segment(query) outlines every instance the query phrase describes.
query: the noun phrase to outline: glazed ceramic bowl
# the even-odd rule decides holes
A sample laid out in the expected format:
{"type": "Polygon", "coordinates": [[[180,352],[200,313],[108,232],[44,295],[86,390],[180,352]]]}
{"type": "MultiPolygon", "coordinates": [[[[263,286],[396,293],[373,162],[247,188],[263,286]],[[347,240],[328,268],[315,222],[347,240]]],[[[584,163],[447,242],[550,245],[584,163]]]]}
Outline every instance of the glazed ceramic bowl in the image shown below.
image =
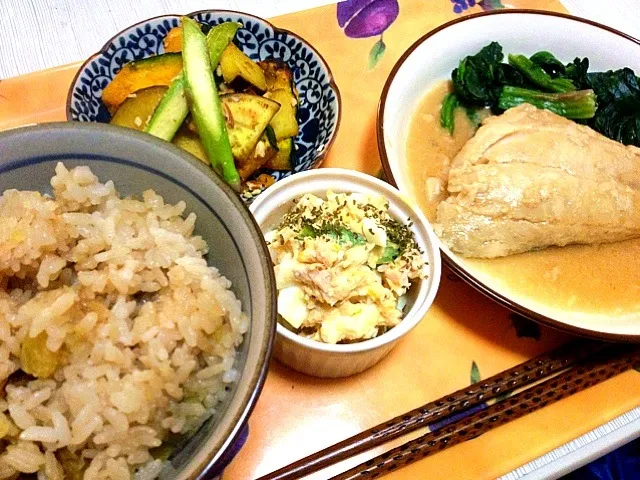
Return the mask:
{"type": "Polygon", "coordinates": [[[407,293],[403,319],[398,325],[378,337],[351,344],[327,344],[301,337],[278,323],[274,355],[279,361],[300,372],[319,377],[344,377],[358,373],[376,364],[407,334],[424,318],[434,299],[439,285],[441,270],[440,256],[435,236],[422,213],[412,208],[395,188],[376,178],[356,171],[336,168],[322,168],[317,170],[296,174],[268,188],[250,207],[262,231],[266,233],[277,226],[286,212],[293,206],[295,200],[307,192],[325,198],[328,189],[336,193],[364,193],[384,196],[389,202],[389,212],[392,217],[405,223],[412,222],[410,227],[419,247],[424,253],[427,277],[414,282],[407,293]]]}
{"type": "MultiPolygon", "coordinates": [[[[203,25],[212,26],[228,21],[240,22],[243,26],[236,34],[235,42],[239,48],[253,60],[277,59],[286,63],[292,69],[295,85],[301,98],[298,111],[299,133],[295,139],[295,158],[293,171],[266,171],[278,180],[292,174],[320,166],[337,132],[340,119],[340,96],[329,67],[317,50],[299,36],[289,31],[277,28],[264,19],[238,12],[222,10],[203,10],[187,15],[203,25]]],[[[165,15],[143,21],[119,32],[81,66],[70,87],[67,99],[67,119],[71,121],[108,123],[111,117],[100,99],[103,90],[125,63],[164,53],[163,39],[172,28],[179,25],[181,15],[165,15]]]]}
{"type": "MultiPolygon", "coordinates": [[[[575,17],[547,12],[510,10],[472,15],[446,24],[424,35],[405,52],[394,67],[385,85],[379,106],[377,124],[377,140],[386,176],[404,194],[416,199],[411,175],[407,166],[407,141],[410,123],[421,100],[435,82],[448,79],[460,60],[479,51],[483,47],[493,41],[500,42],[505,53],[519,53],[530,55],[541,50],[548,50],[567,64],[577,57],[589,57],[591,72],[629,67],[640,73],[640,42],[611,28],[575,17]]],[[[575,333],[600,338],[638,341],[640,337],[640,313],[617,314],[617,306],[591,313],[577,305],[559,306],[551,302],[561,293],[552,287],[542,296],[515,294],[510,282],[506,281],[499,275],[490,274],[448,249],[441,241],[436,241],[443,254],[443,261],[474,287],[510,309],[550,326],[575,333]]],[[[630,278],[623,282],[608,286],[605,278],[600,284],[610,289],[612,298],[637,280],[630,278]]],[[[599,293],[592,295],[582,294],[586,302],[597,303],[599,293]]],[[[593,279],[602,272],[593,271],[585,277],[593,279]]]]}
{"type": "Polygon", "coordinates": [[[188,211],[197,214],[196,233],[213,246],[206,259],[232,282],[232,288],[250,319],[250,328],[239,348],[235,366],[241,374],[240,379],[231,386],[230,394],[217,411],[193,436],[185,440],[176,448],[159,479],[194,479],[215,477],[246,436],[245,426],[249,415],[259,395],[266,375],[276,324],[276,294],[274,276],[263,237],[252,216],[236,194],[203,164],[178,148],[148,135],[124,128],[93,124],[61,123],[12,130],[0,134],[0,193],[11,188],[50,192],[50,180],[57,162],[63,161],[68,168],[87,164],[102,181],[112,180],[123,195],[140,195],[144,189],[154,189],[169,203],[186,202],[188,211]]]}

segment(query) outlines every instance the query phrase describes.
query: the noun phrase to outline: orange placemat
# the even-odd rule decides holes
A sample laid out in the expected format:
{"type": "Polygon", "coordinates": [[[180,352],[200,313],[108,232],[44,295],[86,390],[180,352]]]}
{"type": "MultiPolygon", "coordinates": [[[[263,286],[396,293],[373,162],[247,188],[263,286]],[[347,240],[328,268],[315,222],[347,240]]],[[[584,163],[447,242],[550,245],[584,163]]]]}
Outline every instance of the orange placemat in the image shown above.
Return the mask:
{"type": "MultiPolygon", "coordinates": [[[[436,302],[422,323],[377,366],[350,379],[320,380],[298,374],[273,361],[262,395],[250,420],[250,434],[247,443],[223,475],[225,480],[253,479],[401,413],[460,388],[477,379],[488,377],[567,341],[568,336],[513,315],[466,285],[445,268],[436,302]]],[[[396,59],[421,35],[456,16],[503,6],[496,0],[428,0],[399,0],[399,14],[393,22],[383,15],[370,15],[358,31],[340,29],[334,5],[273,19],[277,26],[292,30],[311,42],[328,61],[341,92],[343,112],[341,127],[325,165],[347,167],[374,174],[380,171],[375,132],[376,110],[382,87],[396,59]],[[387,27],[383,34],[358,39],[372,22],[381,22],[387,27]]],[[[399,470],[385,479],[493,479],[640,405],[640,375],[633,370],[467,442],[399,470]]],[[[0,84],[0,130],[36,122],[64,120],[66,93],[78,64],[4,80],[0,84]]],[[[565,11],[558,0],[508,0],[511,7],[565,11]]],[[[378,449],[309,478],[324,479],[372,456],[378,449]]],[[[395,11],[396,0],[375,0],[382,12],[395,11]]]]}

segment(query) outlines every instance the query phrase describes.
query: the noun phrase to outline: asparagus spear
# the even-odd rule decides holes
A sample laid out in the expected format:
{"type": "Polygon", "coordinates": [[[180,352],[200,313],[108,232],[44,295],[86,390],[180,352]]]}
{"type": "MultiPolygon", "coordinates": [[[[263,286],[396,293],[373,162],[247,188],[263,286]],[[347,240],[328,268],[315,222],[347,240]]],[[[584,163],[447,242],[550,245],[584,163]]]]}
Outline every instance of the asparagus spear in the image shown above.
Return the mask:
{"type": "MultiPolygon", "coordinates": [[[[172,82],[160,103],[154,112],[145,131],[167,141],[171,141],[180,127],[189,112],[184,86],[184,79],[182,71],[172,82]]],[[[241,24],[234,22],[225,22],[212,28],[207,36],[207,41],[211,66],[214,71],[219,62],[222,53],[234,37],[241,24]]]]}
{"type": "Polygon", "coordinates": [[[215,171],[220,174],[229,185],[239,191],[241,180],[235,165],[227,132],[225,118],[214,80],[206,38],[195,21],[188,17],[182,17],[183,39],[183,66],[185,89],[191,112],[199,133],[204,149],[211,164],[215,171]]]}
{"type": "Polygon", "coordinates": [[[217,25],[210,30],[207,36],[207,43],[212,70],[215,70],[219,62],[223,52],[235,36],[236,32],[242,25],[237,22],[224,22],[224,23],[217,25]]]}
{"type": "Polygon", "coordinates": [[[146,132],[158,137],[167,141],[171,141],[184,121],[189,111],[184,88],[184,80],[182,72],[173,79],[169,88],[156,108],[145,130],[146,132]]]}

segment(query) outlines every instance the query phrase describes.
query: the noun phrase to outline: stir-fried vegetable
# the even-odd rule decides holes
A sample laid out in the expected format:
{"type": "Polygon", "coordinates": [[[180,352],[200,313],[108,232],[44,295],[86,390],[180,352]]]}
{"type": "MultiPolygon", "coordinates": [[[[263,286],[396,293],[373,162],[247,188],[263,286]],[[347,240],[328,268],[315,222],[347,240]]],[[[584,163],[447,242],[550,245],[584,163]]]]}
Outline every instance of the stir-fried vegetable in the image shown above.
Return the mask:
{"type": "Polygon", "coordinates": [[[187,17],[182,17],[183,39],[183,54],[185,89],[191,112],[195,122],[207,156],[213,168],[236,190],[240,189],[241,180],[235,165],[227,130],[222,107],[214,80],[208,51],[206,38],[195,21],[187,17]]]}
{"type": "MultiPolygon", "coordinates": [[[[172,82],[164,97],[155,110],[145,131],[167,141],[171,141],[183,123],[189,112],[184,85],[184,79],[182,71],[172,82]]],[[[241,24],[234,22],[225,22],[211,29],[207,37],[207,43],[212,71],[216,68],[224,50],[230,43],[241,24]]],[[[178,30],[174,29],[170,32],[181,32],[179,37],[182,42],[182,28],[178,30]]],[[[176,33],[171,38],[178,37],[176,33]]]]}
{"type": "Polygon", "coordinates": [[[182,71],[172,82],[164,96],[154,112],[145,130],[146,132],[163,139],[167,141],[171,141],[181,126],[188,114],[189,110],[186,98],[184,84],[184,79],[182,71]]]}
{"type": "Polygon", "coordinates": [[[242,25],[236,22],[225,22],[212,28],[207,35],[207,42],[212,70],[217,67],[224,52],[231,43],[237,31],[242,25]]]}
{"type": "MultiPolygon", "coordinates": [[[[206,52],[210,64],[206,72],[191,69],[191,73],[197,77],[199,88],[214,84],[220,91],[218,98],[224,122],[219,124],[226,127],[234,165],[242,182],[254,179],[243,188],[254,191],[272,184],[275,178],[265,173],[255,176],[258,169],[291,170],[295,164],[294,138],[299,132],[297,116],[298,98],[291,70],[284,62],[277,60],[253,61],[232,42],[242,24],[235,22],[224,22],[209,29],[206,38],[206,52]]],[[[181,25],[170,30],[164,40],[165,53],[125,65],[106,89],[103,99],[113,117],[110,123],[141,130],[173,143],[207,163],[213,162],[224,177],[226,164],[227,177],[237,178],[230,170],[231,162],[209,158],[212,151],[212,119],[217,115],[215,110],[199,110],[195,100],[188,101],[186,87],[188,82],[183,67],[185,28],[181,25]],[[204,132],[200,128],[203,114],[210,119],[204,132]]],[[[199,34],[204,27],[192,21],[196,26],[199,34]]],[[[198,48],[202,48],[202,35],[200,35],[198,48]]]]}
{"type": "Polygon", "coordinates": [[[109,112],[113,115],[120,106],[129,96],[142,89],[154,86],[169,86],[172,81],[182,70],[182,56],[177,53],[167,53],[150,57],[145,59],[126,63],[114,78],[105,88],[102,94],[102,100],[109,112]]]}

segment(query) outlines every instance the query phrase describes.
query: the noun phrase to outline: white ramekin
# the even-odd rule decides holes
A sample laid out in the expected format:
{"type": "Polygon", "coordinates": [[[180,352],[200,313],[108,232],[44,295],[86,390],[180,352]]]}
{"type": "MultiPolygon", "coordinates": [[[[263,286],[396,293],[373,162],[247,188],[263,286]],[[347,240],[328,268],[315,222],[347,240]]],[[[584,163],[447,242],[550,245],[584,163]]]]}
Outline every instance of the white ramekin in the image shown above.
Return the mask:
{"type": "Polygon", "coordinates": [[[356,171],[337,168],[323,168],[295,174],[276,183],[259,196],[250,208],[263,233],[276,227],[284,215],[292,206],[295,199],[306,193],[311,193],[325,198],[327,189],[337,193],[361,193],[382,195],[389,200],[389,215],[405,223],[412,222],[411,229],[428,265],[426,278],[413,284],[407,295],[406,314],[398,325],[382,335],[375,338],[352,344],[327,344],[300,337],[278,323],[274,354],[279,361],[300,372],[319,377],[344,377],[358,373],[376,364],[391,350],[396,343],[422,320],[433,302],[439,285],[441,272],[441,260],[434,233],[422,213],[404,201],[399,191],[390,185],[374,177],[356,171]]]}

